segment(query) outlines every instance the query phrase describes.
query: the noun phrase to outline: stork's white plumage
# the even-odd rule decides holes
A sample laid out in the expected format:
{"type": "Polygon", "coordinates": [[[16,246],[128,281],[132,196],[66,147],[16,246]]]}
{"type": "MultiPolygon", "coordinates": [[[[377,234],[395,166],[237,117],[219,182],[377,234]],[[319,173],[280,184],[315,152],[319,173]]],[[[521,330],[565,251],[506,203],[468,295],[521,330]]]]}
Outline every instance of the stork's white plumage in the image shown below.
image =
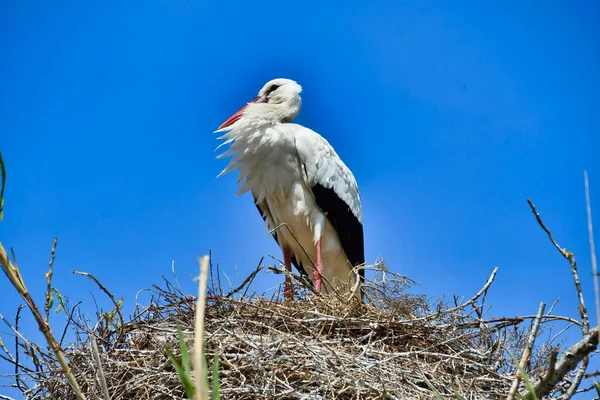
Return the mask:
{"type": "MultiPolygon", "coordinates": [[[[219,139],[226,139],[219,147],[230,143],[230,148],[217,158],[233,156],[230,163],[219,176],[234,170],[239,170],[238,184],[242,184],[237,196],[251,190],[255,202],[270,231],[278,227],[273,234],[283,252],[286,268],[291,271],[291,263],[313,283],[317,291],[331,292],[332,288],[342,294],[351,292],[364,277],[364,271],[360,268],[356,274],[353,268],[364,263],[364,251],[361,202],[356,181],[352,173],[341,160],[327,140],[312,130],[291,122],[300,111],[302,87],[290,79],[274,79],[263,86],[257,97],[233,115],[220,126],[217,132],[228,131],[219,139]]],[[[285,296],[289,299],[292,293],[289,276],[286,280],[285,296]]]]}

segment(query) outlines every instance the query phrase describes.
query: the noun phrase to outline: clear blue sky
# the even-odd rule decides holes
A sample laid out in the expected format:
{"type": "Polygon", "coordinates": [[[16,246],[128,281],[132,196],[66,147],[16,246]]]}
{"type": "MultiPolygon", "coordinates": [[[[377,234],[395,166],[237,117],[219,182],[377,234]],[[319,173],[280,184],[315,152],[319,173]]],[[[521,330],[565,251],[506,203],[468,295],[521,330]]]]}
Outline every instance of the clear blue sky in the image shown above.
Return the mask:
{"type": "MultiPolygon", "coordinates": [[[[91,308],[90,291],[98,294],[93,283],[70,273],[71,268],[91,272],[132,307],[135,293],[169,274],[172,259],[190,291],[194,286],[185,274],[197,274],[197,257],[210,251],[235,285],[253,269],[264,254],[279,255],[248,195],[235,199],[235,175],[215,179],[227,162],[215,159],[216,128],[273,77],[291,78],[302,84],[304,105],[296,121],[324,135],[354,172],[362,194],[367,262],[383,256],[391,268],[422,283],[414,292],[436,296],[472,296],[496,265],[501,268],[488,300],[494,315],[535,314],[540,301],[561,300],[555,312],[577,316],[577,303],[569,268],[535,223],[525,200],[531,196],[561,245],[576,253],[591,313],[593,306],[582,170],[589,169],[596,219],[600,218],[600,163],[595,157],[600,149],[600,8],[594,1],[512,2],[456,2],[342,1],[319,2],[243,1],[73,1],[39,2],[10,0],[0,3],[0,145],[8,170],[4,220],[0,224],[0,241],[15,249],[23,274],[37,301],[41,303],[52,237],[59,237],[54,284],[73,299],[85,299],[91,308]]],[[[12,317],[19,299],[5,279],[0,279],[1,312],[12,317]]],[[[256,288],[270,288],[282,279],[264,273],[256,288]]]]}

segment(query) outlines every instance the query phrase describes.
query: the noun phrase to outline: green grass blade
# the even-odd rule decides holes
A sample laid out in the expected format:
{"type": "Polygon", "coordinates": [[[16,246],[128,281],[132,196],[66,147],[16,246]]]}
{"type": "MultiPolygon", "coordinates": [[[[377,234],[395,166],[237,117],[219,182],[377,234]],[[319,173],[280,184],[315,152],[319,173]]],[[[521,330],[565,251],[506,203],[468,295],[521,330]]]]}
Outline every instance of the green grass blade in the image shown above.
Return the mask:
{"type": "Polygon", "coordinates": [[[186,375],[191,378],[191,368],[188,350],[185,342],[183,332],[182,334],[181,326],[177,323],[177,331],[179,340],[179,344],[181,356],[181,362],[186,375]]]}
{"type": "Polygon", "coordinates": [[[175,356],[166,345],[164,348],[172,364],[176,370],[184,387],[186,394],[188,399],[192,400],[195,394],[195,391],[190,375],[187,375],[184,369],[175,356]]]}
{"type": "Polygon", "coordinates": [[[437,399],[440,400],[445,400],[444,398],[441,394],[436,388],[426,377],[422,372],[422,376],[428,386],[432,391],[437,399]]]}
{"type": "Polygon", "coordinates": [[[219,371],[219,361],[218,350],[214,354],[212,369],[212,397],[211,395],[212,400],[216,400],[220,399],[220,394],[219,371]]]}
{"type": "Polygon", "coordinates": [[[520,363],[513,355],[513,354],[509,352],[509,354],[513,362],[516,366],[522,379],[524,383],[526,388],[531,395],[533,400],[538,400],[534,387],[526,372],[525,372],[523,368],[521,368],[520,363]]]}

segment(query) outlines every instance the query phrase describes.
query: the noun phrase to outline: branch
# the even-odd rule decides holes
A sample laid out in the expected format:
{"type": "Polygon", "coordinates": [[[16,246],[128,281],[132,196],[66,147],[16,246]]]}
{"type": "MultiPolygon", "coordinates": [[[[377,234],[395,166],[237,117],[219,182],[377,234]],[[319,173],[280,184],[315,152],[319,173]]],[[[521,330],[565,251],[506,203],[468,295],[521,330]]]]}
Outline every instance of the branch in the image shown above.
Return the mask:
{"type": "MultiPolygon", "coordinates": [[[[569,261],[579,301],[579,311],[581,318],[581,328],[584,336],[587,336],[589,332],[589,317],[584,302],[583,293],[581,287],[576,261],[573,253],[561,248],[552,236],[551,232],[549,230],[544,224],[531,199],[526,199],[531,209],[539,224],[546,233],[553,244],[559,251],[563,257],[569,261]]],[[[582,357],[583,360],[576,375],[571,384],[568,394],[574,394],[578,387],[582,379],[588,364],[589,360],[587,357],[582,357]]]]}
{"type": "Polygon", "coordinates": [[[498,271],[498,267],[495,267],[487,281],[483,287],[470,299],[466,302],[456,307],[450,309],[438,311],[427,316],[415,319],[417,321],[431,319],[435,318],[441,314],[447,314],[455,312],[465,308],[469,305],[474,304],[478,298],[485,294],[493,282],[498,271]]]}
{"type": "Polygon", "coordinates": [[[94,335],[90,335],[91,348],[96,366],[99,380],[104,396],[104,400],[111,400],[111,397],[109,393],[104,373],[100,358],[100,355],[97,346],[96,340],[94,335]]]}
{"type": "Polygon", "coordinates": [[[583,295],[579,278],[576,261],[573,253],[567,251],[567,250],[560,247],[553,237],[551,233],[545,225],[531,200],[527,198],[527,201],[531,209],[539,224],[546,233],[553,244],[559,251],[564,258],[568,260],[571,266],[571,270],[578,295],[579,303],[579,310],[582,321],[582,330],[584,335],[587,335],[589,331],[589,323],[587,311],[584,302],[583,295]]]}
{"type": "MultiPolygon", "coordinates": [[[[534,387],[537,398],[541,398],[549,393],[556,384],[563,379],[565,375],[575,369],[578,363],[588,356],[591,352],[595,351],[599,343],[598,339],[599,327],[595,327],[581,341],[570,347],[558,361],[554,369],[552,367],[552,358],[556,356],[551,356],[551,362],[550,367],[544,377],[536,383],[534,387]]],[[[523,398],[527,400],[534,400],[533,394],[528,393],[522,393],[523,398]]]]}
{"type": "MultiPolygon", "coordinates": [[[[262,257],[257,267],[238,287],[231,291],[226,295],[225,294],[225,298],[229,298],[236,294],[240,291],[247,285],[249,286],[252,282],[256,276],[264,267],[262,263],[264,257],[262,257]]],[[[244,296],[243,294],[242,299],[244,296]]],[[[244,294],[246,293],[245,291],[244,294]]]]}
{"type": "MultiPolygon", "coordinates": [[[[541,302],[529,336],[528,341],[521,358],[520,363],[520,367],[524,370],[527,362],[531,354],[536,337],[540,326],[540,322],[544,313],[546,305],[544,302],[541,302]]],[[[507,400],[512,400],[518,388],[521,379],[521,375],[518,370],[508,395],[507,400]]]]}

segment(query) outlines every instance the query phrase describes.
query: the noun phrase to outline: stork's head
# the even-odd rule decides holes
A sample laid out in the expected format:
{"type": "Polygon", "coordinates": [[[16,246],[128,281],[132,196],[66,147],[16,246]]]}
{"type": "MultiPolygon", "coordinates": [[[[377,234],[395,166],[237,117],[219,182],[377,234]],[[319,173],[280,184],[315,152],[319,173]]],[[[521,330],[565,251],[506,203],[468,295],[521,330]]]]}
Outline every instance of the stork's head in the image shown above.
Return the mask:
{"type": "Polygon", "coordinates": [[[261,124],[273,124],[291,122],[297,115],[301,106],[301,99],[300,94],[302,90],[301,86],[294,81],[289,79],[279,78],[267,82],[259,92],[257,97],[251,101],[234,114],[221,125],[218,130],[226,129],[241,119],[250,118],[257,121],[261,124]]]}

